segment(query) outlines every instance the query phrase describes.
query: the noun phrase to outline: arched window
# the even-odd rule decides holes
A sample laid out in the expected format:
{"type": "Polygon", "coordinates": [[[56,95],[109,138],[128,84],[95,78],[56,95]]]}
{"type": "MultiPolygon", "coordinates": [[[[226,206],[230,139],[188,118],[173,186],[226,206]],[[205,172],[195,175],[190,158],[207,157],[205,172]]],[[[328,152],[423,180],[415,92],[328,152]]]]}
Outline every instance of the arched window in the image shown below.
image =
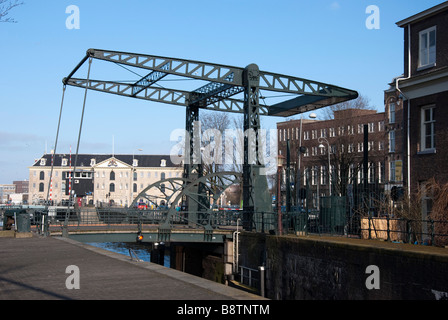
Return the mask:
{"type": "Polygon", "coordinates": [[[39,192],[44,192],[44,183],[40,183],[39,186],[39,192]]]}
{"type": "Polygon", "coordinates": [[[110,180],[115,180],[115,173],[116,172],[112,171],[110,173],[110,180]]]}
{"type": "Polygon", "coordinates": [[[45,175],[44,171],[41,171],[40,174],[40,180],[44,180],[45,179],[45,175]]]}
{"type": "Polygon", "coordinates": [[[165,174],[163,171],[161,174],[161,180],[164,180],[166,175],[165,174]]]}
{"type": "Polygon", "coordinates": [[[111,183],[109,187],[109,191],[111,192],[115,192],[115,184],[113,183],[111,183]]]}
{"type": "Polygon", "coordinates": [[[161,192],[164,193],[165,193],[165,184],[161,184],[160,187],[161,192]]]}
{"type": "Polygon", "coordinates": [[[137,185],[135,182],[133,185],[133,192],[137,192],[137,185]]]}

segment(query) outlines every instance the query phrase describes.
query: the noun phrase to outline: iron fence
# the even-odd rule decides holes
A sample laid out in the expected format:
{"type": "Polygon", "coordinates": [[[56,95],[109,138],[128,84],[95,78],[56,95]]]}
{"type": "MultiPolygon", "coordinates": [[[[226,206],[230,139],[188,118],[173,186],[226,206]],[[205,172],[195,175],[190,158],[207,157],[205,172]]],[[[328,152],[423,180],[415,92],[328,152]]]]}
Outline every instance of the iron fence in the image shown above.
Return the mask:
{"type": "MultiPolygon", "coordinates": [[[[341,236],[364,239],[374,239],[405,243],[444,246],[448,246],[448,221],[444,220],[421,220],[401,218],[391,218],[387,216],[380,217],[352,215],[347,215],[345,211],[337,212],[339,211],[326,212],[323,210],[314,210],[307,212],[283,212],[281,217],[283,234],[307,235],[311,234],[335,236],[341,236]]],[[[253,214],[253,230],[257,232],[263,232],[273,234],[278,234],[279,230],[278,225],[278,213],[270,212],[253,214]]]]}

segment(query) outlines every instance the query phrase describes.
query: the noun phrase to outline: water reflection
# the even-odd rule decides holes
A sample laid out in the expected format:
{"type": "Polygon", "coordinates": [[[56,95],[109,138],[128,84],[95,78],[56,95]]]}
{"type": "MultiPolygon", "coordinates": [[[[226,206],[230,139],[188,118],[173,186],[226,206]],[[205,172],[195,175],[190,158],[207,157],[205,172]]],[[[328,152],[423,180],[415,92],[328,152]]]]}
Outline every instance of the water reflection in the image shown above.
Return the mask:
{"type": "MultiPolygon", "coordinates": [[[[122,254],[129,257],[129,249],[132,249],[138,257],[140,259],[147,262],[150,262],[151,256],[150,249],[152,248],[148,245],[135,243],[115,242],[91,242],[86,244],[106,250],[117,253],[122,254]]],[[[170,268],[170,257],[169,250],[166,249],[164,259],[164,266],[170,268]]]]}

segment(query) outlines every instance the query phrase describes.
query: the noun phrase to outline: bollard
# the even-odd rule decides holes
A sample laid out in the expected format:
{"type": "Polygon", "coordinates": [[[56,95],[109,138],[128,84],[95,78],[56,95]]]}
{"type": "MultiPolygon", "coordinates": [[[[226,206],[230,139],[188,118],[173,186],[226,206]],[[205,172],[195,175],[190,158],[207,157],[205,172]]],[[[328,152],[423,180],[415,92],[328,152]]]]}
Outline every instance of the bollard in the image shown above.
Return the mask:
{"type": "Polygon", "coordinates": [[[263,266],[259,266],[260,282],[260,296],[265,297],[265,267],[263,266]]]}

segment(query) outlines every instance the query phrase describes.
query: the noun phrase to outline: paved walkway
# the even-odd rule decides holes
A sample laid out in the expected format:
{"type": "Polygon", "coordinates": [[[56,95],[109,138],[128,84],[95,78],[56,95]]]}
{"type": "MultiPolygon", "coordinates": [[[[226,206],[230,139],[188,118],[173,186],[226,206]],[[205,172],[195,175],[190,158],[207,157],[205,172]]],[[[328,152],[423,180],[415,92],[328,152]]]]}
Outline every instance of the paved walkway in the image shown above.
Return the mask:
{"type": "Polygon", "coordinates": [[[69,239],[49,237],[45,238],[35,236],[31,238],[0,238],[0,300],[51,300],[55,299],[104,300],[232,300],[261,300],[261,297],[236,289],[155,264],[144,262],[131,261],[129,257],[90,246],[69,239]],[[79,267],[80,277],[80,289],[67,289],[65,280],[72,275],[66,272],[66,268],[71,265],[79,267]]]}

